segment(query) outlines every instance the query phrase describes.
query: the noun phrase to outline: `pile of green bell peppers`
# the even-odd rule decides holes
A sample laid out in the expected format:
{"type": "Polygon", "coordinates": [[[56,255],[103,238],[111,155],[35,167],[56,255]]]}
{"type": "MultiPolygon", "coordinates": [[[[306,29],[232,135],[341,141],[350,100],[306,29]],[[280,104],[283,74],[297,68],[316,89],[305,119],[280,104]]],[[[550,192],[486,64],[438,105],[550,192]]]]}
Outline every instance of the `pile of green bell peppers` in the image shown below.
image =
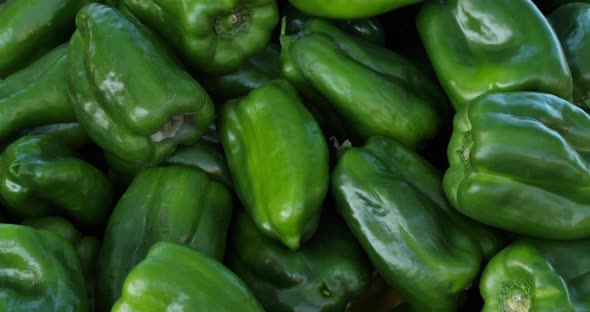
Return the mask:
{"type": "Polygon", "coordinates": [[[448,312],[471,311],[500,312],[590,311],[590,0],[225,0],[0,0],[0,311],[97,312],[238,311],[251,312],[448,312]]]}

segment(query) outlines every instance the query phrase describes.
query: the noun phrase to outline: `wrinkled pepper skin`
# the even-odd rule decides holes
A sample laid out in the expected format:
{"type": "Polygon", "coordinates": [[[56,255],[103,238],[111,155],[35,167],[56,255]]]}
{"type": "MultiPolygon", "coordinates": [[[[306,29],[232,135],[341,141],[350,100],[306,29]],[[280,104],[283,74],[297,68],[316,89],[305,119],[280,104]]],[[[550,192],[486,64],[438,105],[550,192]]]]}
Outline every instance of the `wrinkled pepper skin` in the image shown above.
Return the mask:
{"type": "Polygon", "coordinates": [[[545,17],[530,0],[451,0],[447,1],[426,1],[418,15],[416,23],[425,48],[440,81],[456,110],[459,111],[480,95],[488,92],[531,91],[550,93],[569,101],[572,97],[572,79],[565,56],[558,39],[545,17]]]}
{"type": "Polygon", "coordinates": [[[25,67],[47,52],[68,40],[74,28],[74,21],[77,11],[90,0],[9,0],[0,5],[0,33],[2,37],[0,41],[0,80],[25,67]]]}
{"type": "Polygon", "coordinates": [[[233,221],[228,258],[228,268],[244,281],[267,311],[280,312],[342,312],[350,301],[361,295],[368,288],[372,278],[372,266],[361,248],[340,219],[326,215],[321,218],[321,225],[313,238],[296,251],[292,251],[278,242],[265,236],[244,212],[233,221]]]}
{"type": "Polygon", "coordinates": [[[277,4],[275,0],[228,0],[224,1],[188,0],[181,3],[174,0],[123,0],[129,11],[143,23],[159,32],[161,36],[170,42],[183,57],[186,62],[194,66],[197,70],[209,73],[227,73],[236,69],[248,58],[264,48],[271,41],[272,33],[279,20],[277,4]]]}
{"type": "Polygon", "coordinates": [[[401,7],[421,2],[424,0],[325,0],[321,1],[313,0],[288,0],[291,4],[300,10],[312,16],[335,19],[355,19],[376,16],[401,7]]]}
{"type": "Polygon", "coordinates": [[[222,102],[246,96],[253,90],[263,86],[275,79],[279,79],[281,75],[280,58],[280,46],[272,43],[261,51],[249,58],[234,71],[226,74],[218,75],[212,75],[204,78],[204,83],[210,95],[216,100],[222,102]]]}
{"type": "Polygon", "coordinates": [[[159,242],[152,247],[147,255],[128,275],[123,286],[122,296],[113,307],[112,312],[155,312],[178,311],[200,311],[233,312],[237,311],[250,312],[265,312],[252,293],[237,276],[217,261],[200,252],[179,244],[168,242],[159,242]]]}
{"type": "Polygon", "coordinates": [[[551,24],[560,41],[569,65],[570,70],[573,78],[573,103],[586,111],[590,111],[590,61],[587,56],[590,55],[590,3],[581,3],[578,2],[565,5],[552,12],[548,17],[551,24]]]}
{"type": "Polygon", "coordinates": [[[51,232],[64,239],[71,244],[79,258],[82,272],[86,282],[86,289],[88,292],[88,297],[89,311],[94,311],[96,261],[97,259],[100,246],[100,242],[95,237],[89,236],[85,236],[76,229],[67,219],[60,217],[53,217],[45,217],[23,220],[22,225],[51,232]]]}
{"type": "Polygon", "coordinates": [[[378,135],[398,140],[409,146],[416,147],[435,136],[447,112],[447,99],[432,79],[425,74],[414,64],[393,52],[350,35],[326,21],[314,19],[308,21],[303,32],[295,35],[281,36],[282,52],[281,60],[283,76],[293,83],[313,104],[311,110],[317,110],[319,120],[326,132],[340,132],[335,125],[346,125],[345,133],[337,133],[339,137],[357,142],[364,142],[368,137],[378,135]],[[331,121],[335,115],[338,121],[331,121]],[[325,129],[334,125],[335,129],[325,129]]]}
{"type": "Polygon", "coordinates": [[[371,137],[362,148],[350,148],[343,151],[332,174],[332,192],[339,213],[387,283],[400,292],[403,298],[418,311],[456,311],[457,299],[476,277],[485,252],[492,253],[500,248],[493,233],[462,218],[448,206],[440,189],[440,177],[434,168],[412,151],[401,144],[383,137],[371,137]]]}
{"type": "Polygon", "coordinates": [[[104,235],[103,243],[98,260],[97,303],[100,312],[108,310],[121,294],[121,287],[129,271],[144,258],[150,248],[159,241],[168,241],[177,242],[202,252],[218,260],[223,259],[226,238],[232,211],[232,195],[222,184],[211,181],[203,171],[186,167],[154,167],[145,170],[137,175],[113,211],[104,235]]]}
{"type": "Polygon", "coordinates": [[[480,97],[455,116],[453,133],[447,151],[450,166],[444,177],[444,190],[452,205],[462,213],[476,220],[514,233],[548,239],[569,240],[590,237],[590,196],[586,190],[590,182],[590,117],[584,111],[568,102],[553,95],[531,92],[511,92],[507,93],[491,93],[480,97]]]}
{"type": "Polygon", "coordinates": [[[0,141],[4,140],[20,130],[49,124],[75,121],[75,115],[68,97],[66,77],[67,67],[67,45],[62,45],[49,52],[30,65],[15,73],[4,80],[0,81],[0,141]]]}
{"type": "Polygon", "coordinates": [[[0,157],[0,198],[3,202],[7,211],[17,218],[38,217],[56,215],[64,216],[71,220],[81,229],[99,230],[105,225],[112,207],[113,193],[111,184],[104,174],[90,164],[78,159],[76,153],[69,147],[50,135],[40,135],[23,137],[9,145],[0,157]]]}
{"type": "Polygon", "coordinates": [[[81,9],[77,16],[76,23],[78,27],[69,44],[69,91],[74,110],[79,121],[93,141],[107,152],[125,161],[151,165],[158,164],[172,154],[177,146],[196,142],[205,131],[214,118],[214,106],[206,92],[174,59],[167,49],[154,34],[137,22],[114,9],[98,3],[92,3],[81,9]]]}
{"type": "Polygon", "coordinates": [[[485,303],[482,312],[504,311],[515,312],[573,311],[577,312],[590,311],[590,240],[566,241],[558,241],[523,239],[513,243],[498,254],[491,260],[484,270],[480,284],[480,291],[485,303]]]}
{"type": "Polygon", "coordinates": [[[286,80],[276,80],[250,93],[247,97],[225,103],[220,118],[220,135],[237,195],[257,226],[267,235],[282,242],[291,249],[298,249],[301,242],[307,240],[316,230],[321,213],[321,206],[328,190],[329,176],[329,153],[326,141],[317,123],[301,101],[295,88],[286,80]]]}
{"type": "Polygon", "coordinates": [[[84,280],[78,257],[70,244],[58,236],[48,231],[34,229],[23,225],[0,224],[0,285],[0,310],[15,312],[46,311],[60,311],[83,312],[89,311],[84,280]]]}

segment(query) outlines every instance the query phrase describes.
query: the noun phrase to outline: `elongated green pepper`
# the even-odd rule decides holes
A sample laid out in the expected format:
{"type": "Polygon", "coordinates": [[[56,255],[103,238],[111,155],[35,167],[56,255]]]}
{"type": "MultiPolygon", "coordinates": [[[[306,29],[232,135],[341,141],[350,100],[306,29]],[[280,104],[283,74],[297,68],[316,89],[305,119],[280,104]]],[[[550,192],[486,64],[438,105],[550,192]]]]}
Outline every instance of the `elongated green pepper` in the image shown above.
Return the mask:
{"type": "Polygon", "coordinates": [[[328,188],[329,176],[328,163],[329,157],[327,144],[317,123],[301,101],[295,88],[286,80],[277,80],[251,92],[247,97],[227,102],[224,106],[220,118],[220,134],[237,195],[257,226],[266,234],[281,241],[291,249],[297,249],[301,242],[309,238],[316,230],[321,212],[321,207],[328,188]]]}
{"type": "Polygon", "coordinates": [[[341,220],[333,216],[326,215],[322,217],[319,229],[312,239],[296,251],[291,251],[280,243],[267,237],[256,226],[248,215],[241,213],[234,219],[228,257],[228,267],[241,278],[252,291],[267,311],[280,312],[303,312],[307,311],[328,312],[342,312],[350,301],[361,295],[369,286],[372,276],[372,267],[367,257],[341,220]]]}
{"type": "Polygon", "coordinates": [[[0,82],[0,141],[5,140],[20,130],[49,124],[75,121],[75,115],[68,97],[66,76],[67,68],[67,45],[62,45],[52,50],[30,65],[15,73],[0,82]]]}
{"type": "Polygon", "coordinates": [[[121,297],[113,307],[112,312],[125,312],[129,311],[140,312],[193,311],[233,312],[237,311],[250,312],[263,312],[264,310],[251,292],[238,277],[218,262],[204,254],[179,244],[168,242],[160,242],[153,246],[143,261],[133,268],[125,280],[121,297]]]}
{"type": "Polygon", "coordinates": [[[282,51],[281,59],[283,76],[296,85],[309,101],[308,105],[326,132],[354,142],[362,142],[371,136],[383,136],[398,140],[407,145],[416,148],[435,136],[447,114],[447,101],[443,93],[431,78],[410,61],[382,47],[371,44],[344,32],[326,21],[316,19],[307,21],[303,33],[281,37],[282,51]]]}
{"type": "Polygon", "coordinates": [[[67,41],[75,27],[74,20],[76,14],[83,5],[89,2],[89,0],[9,0],[0,5],[0,80],[25,67],[50,50],[67,41]]]}
{"type": "Polygon", "coordinates": [[[587,191],[590,180],[590,117],[584,111],[568,102],[553,95],[530,92],[512,92],[508,93],[490,93],[480,97],[456,115],[454,122],[454,129],[447,151],[450,167],[444,175],[444,189],[452,205],[464,214],[478,221],[519,234],[550,239],[570,240],[590,237],[590,195],[587,191]]]}
{"type": "Polygon", "coordinates": [[[581,312],[590,310],[590,240],[571,241],[570,242],[541,240],[523,239],[513,243],[495,256],[486,267],[483,273],[480,285],[480,291],[485,303],[482,312],[510,311],[518,312],[567,311],[581,312]]]}
{"type": "Polygon", "coordinates": [[[458,306],[458,298],[478,274],[481,262],[495,253],[500,247],[500,241],[490,230],[463,217],[447,203],[442,190],[440,175],[433,167],[404,145],[382,137],[371,137],[362,148],[350,148],[343,151],[332,174],[332,191],[338,211],[387,283],[400,292],[404,299],[417,311],[455,311],[458,306]]]}
{"type": "Polygon", "coordinates": [[[586,111],[590,111],[590,61],[587,56],[590,54],[590,3],[583,3],[575,2],[560,7],[551,13],[548,18],[560,41],[565,53],[573,79],[573,103],[586,111]]]}
{"type": "Polygon", "coordinates": [[[460,110],[480,95],[493,91],[535,91],[553,94],[567,100],[572,99],[572,79],[565,56],[558,39],[545,17],[530,0],[449,0],[447,1],[427,1],[422,7],[416,21],[422,41],[439,79],[456,110],[460,110]]]}
{"type": "Polygon", "coordinates": [[[125,278],[131,269],[144,258],[150,248],[159,241],[171,241],[186,245],[191,248],[199,250],[213,258],[219,260],[223,259],[226,237],[232,210],[232,200],[230,192],[221,184],[210,180],[204,172],[193,167],[154,167],[142,171],[134,180],[114,209],[105,232],[103,242],[98,261],[97,302],[100,311],[108,310],[121,294],[121,288],[125,278]]]}
{"type": "Polygon", "coordinates": [[[81,9],[77,16],[76,22],[78,29],[72,38],[69,47],[69,92],[77,118],[93,141],[108,153],[125,161],[142,164],[158,164],[173,153],[177,145],[190,144],[198,140],[214,117],[214,106],[203,88],[179,66],[159,39],[144,26],[114,9],[98,3],[92,3],[81,9]]]}
{"type": "Polygon", "coordinates": [[[19,218],[59,215],[67,217],[82,229],[98,230],[105,225],[111,209],[112,197],[112,186],[106,177],[97,169],[91,165],[77,158],[76,154],[69,147],[50,135],[41,135],[37,136],[26,136],[9,145],[0,158],[0,197],[11,214],[19,218]]]}
{"type": "Polygon", "coordinates": [[[226,73],[235,70],[248,58],[264,48],[270,41],[272,32],[278,21],[278,8],[275,0],[228,0],[224,1],[188,0],[181,3],[177,1],[163,0],[122,0],[129,11],[145,24],[153,28],[171,43],[183,57],[186,62],[195,66],[198,70],[213,73],[226,73]]]}
{"type": "Polygon", "coordinates": [[[62,238],[48,231],[34,229],[23,225],[0,224],[0,284],[0,310],[13,312],[48,311],[88,312],[88,305],[84,280],[78,257],[70,244],[62,238]]]}
{"type": "Polygon", "coordinates": [[[337,19],[354,19],[375,16],[405,6],[421,2],[424,0],[325,0],[321,1],[313,0],[289,0],[289,2],[299,9],[308,14],[314,16],[337,19]]]}

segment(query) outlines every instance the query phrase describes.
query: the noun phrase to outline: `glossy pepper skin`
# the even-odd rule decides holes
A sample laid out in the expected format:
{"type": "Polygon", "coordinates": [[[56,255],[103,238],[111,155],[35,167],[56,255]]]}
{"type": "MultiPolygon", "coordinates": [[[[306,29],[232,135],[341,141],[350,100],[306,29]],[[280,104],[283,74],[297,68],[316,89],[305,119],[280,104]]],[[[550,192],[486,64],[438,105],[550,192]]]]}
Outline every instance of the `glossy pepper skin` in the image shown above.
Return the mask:
{"type": "Polygon", "coordinates": [[[421,2],[424,0],[326,0],[322,1],[312,0],[288,0],[291,4],[300,10],[312,16],[336,19],[355,19],[376,16],[401,7],[421,2]]]}
{"type": "Polygon", "coordinates": [[[417,147],[436,135],[447,112],[447,100],[434,81],[424,73],[414,64],[393,52],[348,34],[326,21],[314,19],[306,23],[302,33],[281,37],[282,51],[281,59],[283,76],[293,83],[311,103],[309,104],[326,132],[357,142],[364,142],[368,137],[379,135],[398,140],[409,146],[417,147]]]}
{"type": "Polygon", "coordinates": [[[220,118],[220,135],[236,192],[246,210],[260,229],[267,235],[282,242],[291,249],[297,249],[301,242],[312,236],[318,225],[322,204],[328,188],[329,178],[329,154],[326,141],[317,123],[301,101],[295,88],[286,80],[277,80],[251,92],[247,97],[225,103],[220,118]]]}
{"type": "Polygon", "coordinates": [[[0,252],[1,256],[0,267],[0,310],[13,312],[46,311],[61,311],[88,312],[88,305],[84,280],[78,257],[72,247],[67,241],[48,231],[34,229],[23,225],[0,224],[0,252]]]}
{"type": "Polygon", "coordinates": [[[125,280],[121,297],[113,307],[112,312],[125,312],[129,311],[142,312],[195,311],[233,312],[237,311],[250,312],[265,312],[252,293],[238,277],[217,261],[200,252],[179,244],[168,242],[159,242],[152,247],[147,255],[129,274],[125,280]]]}
{"type": "Polygon", "coordinates": [[[23,137],[9,145],[0,157],[0,197],[5,205],[6,210],[18,218],[36,217],[58,215],[67,217],[82,229],[98,230],[105,224],[112,208],[112,187],[108,179],[96,168],[90,164],[78,159],[76,153],[69,147],[50,135],[40,135],[23,137]]]}
{"type": "Polygon", "coordinates": [[[154,29],[170,42],[183,57],[186,62],[194,66],[197,70],[210,73],[227,73],[236,69],[248,58],[264,48],[271,40],[273,30],[278,22],[278,8],[275,0],[229,0],[223,1],[189,0],[182,3],[172,0],[122,0],[130,12],[145,24],[154,29]]]}
{"type": "Polygon", "coordinates": [[[270,43],[261,51],[244,61],[236,70],[226,74],[218,75],[211,75],[204,78],[204,83],[210,95],[217,101],[226,101],[246,96],[255,89],[263,86],[273,80],[279,79],[281,75],[280,58],[280,46],[270,43]]]}
{"type": "Polygon", "coordinates": [[[67,67],[67,45],[62,45],[45,54],[36,61],[0,82],[0,140],[5,140],[20,130],[49,124],[75,121],[75,115],[68,97],[66,77],[67,67]]]}
{"type": "Polygon", "coordinates": [[[525,311],[530,312],[553,311],[590,311],[590,240],[566,241],[558,241],[523,239],[513,243],[495,256],[486,267],[483,273],[480,285],[480,291],[485,303],[482,311],[486,312],[505,311],[516,312],[525,311]]]}
{"type": "Polygon", "coordinates": [[[173,153],[177,145],[190,144],[198,140],[214,117],[214,106],[206,92],[175,60],[166,48],[153,33],[133,19],[125,16],[114,9],[98,3],[92,3],[81,9],[77,16],[76,23],[78,27],[69,44],[69,72],[68,79],[70,96],[77,118],[93,141],[110,154],[125,161],[142,164],[158,164],[173,153]]]}
{"type": "Polygon", "coordinates": [[[8,0],[0,5],[0,33],[3,37],[0,41],[0,80],[25,67],[47,52],[64,42],[66,42],[74,29],[74,19],[77,12],[83,5],[89,2],[89,0],[8,0]]]}
{"type": "Polygon", "coordinates": [[[350,148],[343,151],[332,174],[332,192],[339,213],[387,283],[400,292],[403,298],[418,311],[456,311],[457,299],[477,276],[483,258],[499,249],[499,241],[490,231],[463,218],[448,205],[440,188],[440,176],[433,167],[404,145],[382,137],[371,137],[362,148],[350,148]]]}
{"type": "MultiPolygon", "coordinates": [[[[341,29],[351,34],[362,38],[370,42],[383,46],[385,45],[385,31],[378,17],[371,17],[371,18],[336,20],[330,21],[341,29]]],[[[286,34],[294,34],[304,30],[305,24],[308,20],[313,19],[313,17],[302,12],[288,3],[281,8],[281,14],[286,20],[286,34]]]]}
{"type": "Polygon", "coordinates": [[[232,211],[232,200],[230,192],[221,184],[210,180],[206,173],[197,169],[173,166],[175,167],[155,167],[146,169],[137,175],[113,211],[106,229],[98,261],[97,303],[100,311],[108,310],[121,294],[121,287],[129,271],[144,258],[150,248],[159,241],[174,241],[200,251],[220,261],[224,256],[225,242],[232,211]]]}
{"type": "Polygon", "coordinates": [[[267,311],[280,312],[303,312],[307,311],[322,312],[342,312],[350,301],[361,295],[368,288],[372,278],[372,266],[361,248],[341,220],[329,215],[323,216],[317,233],[297,251],[292,251],[278,242],[265,236],[245,213],[240,213],[233,222],[228,255],[228,267],[246,283],[267,311]]]}
{"type": "Polygon", "coordinates": [[[548,18],[552,26],[560,41],[566,56],[573,79],[573,103],[586,111],[590,111],[590,61],[587,56],[590,55],[590,3],[586,3],[574,2],[560,7],[551,13],[548,18]]]}
{"type": "Polygon", "coordinates": [[[479,96],[487,92],[526,91],[535,91],[553,94],[567,100],[572,99],[572,79],[566,59],[557,37],[546,19],[534,4],[529,0],[500,0],[496,1],[478,0],[451,0],[447,1],[428,1],[422,6],[416,21],[421,38],[440,81],[456,110],[462,109],[479,96]]]}
{"type": "Polygon", "coordinates": [[[480,97],[456,115],[454,122],[454,129],[447,151],[450,166],[444,177],[444,189],[452,205],[462,213],[478,221],[519,234],[549,239],[568,240],[590,237],[590,197],[586,189],[590,182],[590,171],[588,165],[590,161],[590,117],[579,108],[553,95],[530,92],[512,92],[508,93],[491,93],[480,97]]]}
{"type": "Polygon", "coordinates": [[[89,311],[94,311],[95,284],[96,261],[101,243],[94,237],[84,235],[75,228],[71,222],[64,218],[50,216],[38,218],[27,219],[22,222],[22,225],[37,229],[48,231],[68,241],[74,249],[79,258],[82,272],[86,282],[86,289],[88,292],[88,297],[89,311]]]}
{"type": "Polygon", "coordinates": [[[27,129],[18,132],[16,136],[19,138],[25,136],[32,136],[48,134],[52,136],[62,143],[74,149],[88,145],[92,143],[84,130],[79,123],[73,122],[68,123],[59,123],[46,125],[27,129]]]}

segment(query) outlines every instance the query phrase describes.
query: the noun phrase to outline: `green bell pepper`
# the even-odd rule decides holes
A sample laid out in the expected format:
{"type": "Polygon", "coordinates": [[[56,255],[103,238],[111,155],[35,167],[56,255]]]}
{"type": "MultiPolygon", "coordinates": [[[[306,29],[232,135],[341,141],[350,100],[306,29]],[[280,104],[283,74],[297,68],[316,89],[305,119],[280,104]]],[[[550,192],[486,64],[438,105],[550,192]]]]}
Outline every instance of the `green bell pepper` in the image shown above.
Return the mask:
{"type": "Polygon", "coordinates": [[[579,311],[590,311],[590,240],[568,241],[552,241],[524,239],[512,244],[503,250],[492,259],[486,267],[483,273],[480,286],[480,292],[485,301],[485,305],[482,311],[487,312],[505,311],[510,312],[579,311]]]}
{"type": "Polygon", "coordinates": [[[163,0],[122,0],[132,14],[145,24],[158,32],[171,43],[183,57],[185,61],[193,66],[198,70],[210,73],[227,73],[236,69],[248,58],[264,48],[271,40],[273,30],[278,22],[278,8],[275,0],[232,0],[220,1],[198,0],[188,0],[181,3],[177,1],[163,0]]]}
{"type": "Polygon", "coordinates": [[[66,77],[67,67],[67,45],[62,45],[49,52],[30,65],[6,78],[0,82],[0,141],[7,139],[18,131],[33,127],[49,124],[75,121],[75,115],[68,97],[66,77]]]}
{"type": "Polygon", "coordinates": [[[300,10],[312,16],[336,19],[355,19],[375,16],[405,6],[421,2],[424,0],[325,0],[321,1],[313,0],[288,0],[291,4],[300,10]]]}
{"type": "Polygon", "coordinates": [[[0,40],[0,80],[25,67],[50,50],[62,43],[66,42],[74,29],[74,19],[77,12],[88,0],[9,0],[0,5],[0,32],[2,36],[0,40]]]}
{"type": "Polygon", "coordinates": [[[159,39],[145,27],[115,10],[102,4],[92,3],[81,9],[76,20],[78,28],[69,43],[69,90],[74,110],[80,123],[94,142],[110,154],[125,161],[143,164],[158,164],[173,153],[178,144],[191,144],[197,141],[214,118],[214,105],[204,89],[187,73],[182,69],[159,39]]]}
{"type": "Polygon", "coordinates": [[[143,171],[136,177],[114,209],[104,234],[103,243],[98,260],[97,303],[100,311],[107,311],[119,297],[124,280],[131,269],[144,258],[150,248],[159,241],[171,241],[180,243],[204,253],[219,261],[223,258],[226,238],[232,211],[232,195],[222,184],[211,181],[203,171],[186,167],[153,167],[143,171]]]}
{"type": "Polygon", "coordinates": [[[560,7],[548,16],[548,18],[560,41],[566,56],[573,79],[573,103],[586,111],[590,111],[590,61],[587,56],[590,55],[590,3],[571,3],[560,7]]]}
{"type": "Polygon", "coordinates": [[[33,136],[47,134],[52,136],[62,143],[74,149],[80,148],[88,145],[92,143],[89,137],[79,123],[72,122],[70,123],[64,123],[52,124],[26,129],[18,132],[16,136],[18,138],[25,136],[33,136]]]}
{"type": "Polygon", "coordinates": [[[88,312],[88,307],[85,285],[79,259],[71,245],[67,241],[48,231],[34,229],[23,225],[0,224],[0,248],[1,252],[0,264],[0,310],[15,312],[46,311],[57,311],[88,312]]]}
{"type": "Polygon", "coordinates": [[[94,237],[90,236],[85,236],[81,233],[67,220],[63,218],[50,216],[32,219],[27,219],[22,222],[22,225],[51,232],[66,240],[71,244],[78,256],[80,261],[81,269],[86,281],[86,289],[88,292],[89,311],[94,311],[95,299],[95,271],[96,261],[101,243],[94,237]]]}
{"type": "Polygon", "coordinates": [[[326,141],[317,123],[302,103],[295,88],[285,80],[277,80],[251,92],[247,97],[225,103],[220,116],[220,135],[237,194],[245,208],[259,228],[267,235],[279,240],[292,249],[298,249],[301,242],[307,240],[316,230],[321,212],[321,207],[328,189],[329,177],[329,153],[326,141]]]}
{"type": "Polygon", "coordinates": [[[350,301],[361,295],[369,286],[372,276],[372,266],[361,248],[343,223],[337,218],[327,215],[322,216],[318,231],[313,238],[296,251],[291,251],[280,243],[267,237],[257,227],[248,215],[241,213],[233,220],[228,255],[228,267],[246,283],[267,311],[280,312],[303,312],[307,311],[324,312],[342,312],[350,301]]]}
{"type": "Polygon", "coordinates": [[[533,0],[533,1],[538,8],[543,12],[547,14],[551,13],[552,12],[559,7],[570,3],[576,3],[574,2],[583,3],[590,3],[590,0],[533,0]]]}
{"type": "Polygon", "coordinates": [[[492,231],[463,217],[447,203],[442,190],[440,175],[432,166],[404,145],[382,137],[371,137],[362,148],[349,148],[343,151],[332,174],[332,192],[338,211],[387,283],[400,292],[404,299],[418,311],[453,311],[458,307],[457,299],[477,276],[482,261],[500,249],[500,241],[492,231]]]}
{"type": "Polygon", "coordinates": [[[423,43],[440,81],[457,111],[463,108],[479,96],[487,92],[526,91],[535,91],[553,94],[569,101],[572,97],[572,79],[565,56],[558,39],[545,17],[530,0],[450,0],[446,1],[427,1],[419,13],[416,23],[423,43]]]}
{"type": "MultiPolygon", "coordinates": [[[[378,17],[372,17],[370,18],[339,20],[334,20],[330,21],[339,28],[351,34],[378,45],[383,46],[385,45],[385,31],[378,17]]],[[[304,30],[307,21],[314,17],[307,15],[289,4],[285,4],[281,9],[281,14],[286,20],[286,34],[295,34],[304,30]]]]}
{"type": "Polygon", "coordinates": [[[216,100],[221,102],[246,96],[253,90],[263,86],[273,80],[280,78],[281,74],[280,63],[280,47],[272,43],[262,50],[248,59],[236,70],[226,74],[218,75],[211,75],[204,78],[203,82],[210,95],[216,100]]]}
{"type": "Polygon", "coordinates": [[[37,217],[55,215],[61,215],[67,217],[82,229],[98,230],[102,228],[106,222],[112,207],[112,186],[106,177],[97,169],[91,165],[77,158],[76,153],[69,147],[50,135],[40,135],[23,137],[9,145],[0,158],[0,198],[5,204],[5,209],[18,218],[37,217]]]}
{"type": "Polygon", "coordinates": [[[283,75],[294,84],[312,103],[310,110],[316,110],[316,116],[326,132],[349,139],[354,143],[363,141],[371,136],[379,135],[398,140],[414,148],[435,136],[447,114],[447,99],[434,81],[419,69],[416,65],[391,51],[350,35],[326,21],[315,19],[307,21],[303,33],[287,36],[281,36],[282,52],[281,58],[283,75]]]}
{"type": "Polygon", "coordinates": [[[257,312],[264,311],[251,292],[238,277],[218,262],[202,253],[178,244],[169,242],[160,242],[153,246],[143,261],[133,268],[125,280],[121,297],[113,307],[112,312],[159,312],[174,311],[257,312]]]}
{"type": "Polygon", "coordinates": [[[455,116],[453,133],[447,151],[450,166],[444,177],[444,189],[452,205],[462,213],[476,220],[514,233],[550,239],[569,240],[590,237],[590,194],[586,191],[590,177],[590,116],[574,105],[553,95],[533,92],[510,92],[506,93],[489,93],[478,98],[455,116]]]}

